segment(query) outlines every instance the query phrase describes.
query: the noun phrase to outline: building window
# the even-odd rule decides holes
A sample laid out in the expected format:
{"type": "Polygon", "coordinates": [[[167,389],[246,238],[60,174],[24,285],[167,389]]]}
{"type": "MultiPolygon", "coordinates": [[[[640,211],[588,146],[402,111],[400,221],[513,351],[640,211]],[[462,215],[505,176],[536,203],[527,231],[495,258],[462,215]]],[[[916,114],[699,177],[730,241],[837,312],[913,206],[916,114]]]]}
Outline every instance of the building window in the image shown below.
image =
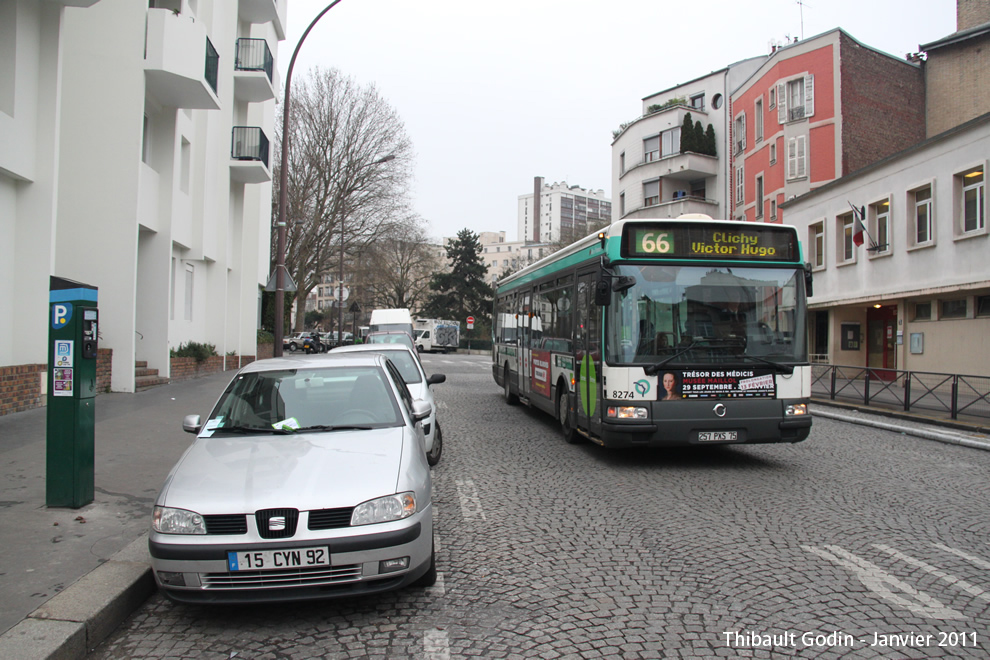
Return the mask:
{"type": "Polygon", "coordinates": [[[953,319],[966,318],[967,314],[967,299],[958,299],[956,300],[946,300],[940,301],[940,319],[953,319]]]}
{"type": "Polygon", "coordinates": [[[871,229],[872,237],[876,244],[873,255],[889,254],[891,250],[890,243],[890,204],[888,200],[871,205],[871,215],[873,219],[871,229]]]}
{"type": "Polygon", "coordinates": [[[776,142],[772,142],[769,147],[769,161],[771,165],[775,164],[777,160],[776,142]]]}
{"type": "Polygon", "coordinates": [[[801,135],[789,139],[787,151],[787,179],[799,179],[807,176],[807,159],[806,136],[801,135]]]}
{"type": "Polygon", "coordinates": [[[151,153],[151,142],[150,121],[148,116],[144,114],[143,121],[142,148],[142,154],[141,158],[143,163],[150,165],[151,153]]]}
{"type": "Polygon", "coordinates": [[[734,123],[734,153],[739,154],[745,151],[746,147],[746,121],[745,112],[735,118],[734,123]]]}
{"type": "Polygon", "coordinates": [[[661,135],[662,148],[661,157],[665,157],[680,153],[680,143],[681,127],[676,128],[664,131],[661,135]]]}
{"type": "Polygon", "coordinates": [[[755,105],[755,142],[759,142],[763,140],[764,125],[763,114],[763,100],[761,98],[756,100],[755,105]]]}
{"type": "Polygon", "coordinates": [[[194,283],[194,266],[191,264],[185,264],[185,281],[184,320],[189,321],[193,320],[193,305],[194,283]]]}
{"type": "Polygon", "coordinates": [[[855,245],[853,241],[853,237],[855,226],[855,219],[853,213],[847,213],[837,217],[839,232],[839,252],[842,256],[842,263],[855,262],[855,245]]]}
{"type": "Polygon", "coordinates": [[[651,162],[660,158],[660,135],[655,135],[644,140],[644,162],[651,162]]]}
{"type": "Polygon", "coordinates": [[[769,91],[769,108],[772,109],[776,107],[776,89],[772,86],[769,91]]]}
{"type": "Polygon", "coordinates": [[[740,204],[744,203],[744,171],[743,167],[736,168],[736,178],[735,191],[736,203],[740,204]]]}
{"type": "Polygon", "coordinates": [[[914,315],[913,320],[917,321],[926,320],[931,320],[931,302],[920,302],[914,304],[914,315]]]}
{"type": "Polygon", "coordinates": [[[701,94],[690,97],[690,106],[694,109],[704,111],[705,107],[705,94],[701,94]]]}
{"type": "Polygon", "coordinates": [[[712,107],[716,110],[721,109],[723,102],[723,98],[721,94],[714,94],[712,101],[712,107]]]}
{"type": "Polygon", "coordinates": [[[770,221],[776,221],[777,217],[777,203],[775,199],[770,200],[770,221]]]}
{"type": "Polygon", "coordinates": [[[794,79],[777,85],[777,95],[778,123],[782,124],[814,116],[814,77],[811,73],[800,78],[794,79]]]}
{"type": "Polygon", "coordinates": [[[982,230],[985,226],[985,199],[984,172],[982,166],[961,175],[962,191],[962,229],[964,233],[982,230]]]}
{"type": "Polygon", "coordinates": [[[930,244],[934,239],[932,219],[932,189],[930,185],[913,191],[909,194],[911,201],[909,207],[913,209],[914,239],[916,245],[930,244]]]}
{"type": "Polygon", "coordinates": [[[977,317],[985,317],[990,316],[990,295],[976,296],[976,308],[975,312],[977,317]]]}
{"type": "Polygon", "coordinates": [[[643,186],[644,194],[644,206],[652,206],[660,203],[660,180],[652,180],[654,181],[644,182],[643,186]]]}
{"type": "Polygon", "coordinates": [[[809,243],[811,247],[812,254],[810,256],[810,261],[814,269],[819,269],[824,267],[825,259],[825,245],[824,222],[818,222],[809,226],[809,243]]]}
{"type": "Polygon", "coordinates": [[[764,183],[763,176],[757,176],[755,180],[756,190],[755,198],[756,206],[756,218],[762,218],[764,213],[764,183]]]}
{"type": "Polygon", "coordinates": [[[625,192],[620,193],[619,204],[620,217],[625,215],[626,202],[625,201],[625,192]]]}
{"type": "Polygon", "coordinates": [[[620,154],[619,160],[620,158],[619,169],[620,175],[625,173],[625,151],[620,154]]]}

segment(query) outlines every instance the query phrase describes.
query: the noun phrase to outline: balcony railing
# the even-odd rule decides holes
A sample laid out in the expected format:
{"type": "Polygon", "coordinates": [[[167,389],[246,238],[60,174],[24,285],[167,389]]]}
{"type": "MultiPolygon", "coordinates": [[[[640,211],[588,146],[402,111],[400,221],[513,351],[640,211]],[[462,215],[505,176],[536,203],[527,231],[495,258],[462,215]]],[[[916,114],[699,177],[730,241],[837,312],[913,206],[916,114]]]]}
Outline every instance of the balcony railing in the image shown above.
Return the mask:
{"type": "Polygon", "coordinates": [[[269,140],[260,127],[234,127],[232,133],[232,149],[231,156],[232,160],[249,161],[259,161],[267,167],[269,166],[269,140]]]}
{"type": "Polygon", "coordinates": [[[238,38],[236,46],[235,71],[263,71],[267,75],[269,82],[273,82],[273,56],[266,40],[253,38],[238,38]]]}
{"type": "Polygon", "coordinates": [[[215,94],[217,93],[219,62],[219,56],[215,48],[208,37],[206,39],[205,79],[215,94]]]}
{"type": "Polygon", "coordinates": [[[790,121],[793,121],[805,118],[805,109],[803,105],[794,107],[788,109],[788,116],[790,121]]]}

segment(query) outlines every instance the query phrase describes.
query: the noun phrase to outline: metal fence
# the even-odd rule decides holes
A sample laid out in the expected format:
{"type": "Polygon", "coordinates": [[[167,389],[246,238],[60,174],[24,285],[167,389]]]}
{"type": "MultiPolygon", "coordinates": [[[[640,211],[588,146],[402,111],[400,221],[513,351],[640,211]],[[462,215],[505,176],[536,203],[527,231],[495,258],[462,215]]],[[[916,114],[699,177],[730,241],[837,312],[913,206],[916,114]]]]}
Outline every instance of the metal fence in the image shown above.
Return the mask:
{"type": "Polygon", "coordinates": [[[979,376],[845,366],[812,363],[812,396],[890,409],[949,417],[954,420],[984,420],[990,418],[990,376],[979,376]]]}

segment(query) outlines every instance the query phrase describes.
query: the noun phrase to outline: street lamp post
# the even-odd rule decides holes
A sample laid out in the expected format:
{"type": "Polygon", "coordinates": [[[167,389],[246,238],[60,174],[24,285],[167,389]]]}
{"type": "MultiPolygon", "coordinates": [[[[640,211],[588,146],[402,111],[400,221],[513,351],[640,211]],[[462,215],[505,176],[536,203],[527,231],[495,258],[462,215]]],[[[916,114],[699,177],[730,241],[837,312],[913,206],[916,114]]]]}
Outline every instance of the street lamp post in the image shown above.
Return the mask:
{"type": "Polygon", "coordinates": [[[275,318],[273,356],[278,357],[283,355],[284,319],[285,268],[286,233],[287,177],[289,142],[289,117],[291,78],[297,55],[302,44],[316,23],[332,8],[342,0],[335,0],[328,5],[314,18],[300,38],[294,50],[287,70],[283,103],[283,120],[277,227],[276,265],[275,318]]]}

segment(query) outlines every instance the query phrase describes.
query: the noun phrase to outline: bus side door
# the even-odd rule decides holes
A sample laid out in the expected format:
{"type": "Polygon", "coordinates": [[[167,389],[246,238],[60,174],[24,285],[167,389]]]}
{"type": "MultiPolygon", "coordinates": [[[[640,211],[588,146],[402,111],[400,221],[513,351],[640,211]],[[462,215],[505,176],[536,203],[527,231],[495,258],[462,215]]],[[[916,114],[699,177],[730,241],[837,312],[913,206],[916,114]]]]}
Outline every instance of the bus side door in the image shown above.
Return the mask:
{"type": "Polygon", "coordinates": [[[530,291],[519,292],[520,312],[518,316],[518,369],[517,376],[518,392],[520,396],[528,398],[530,394],[531,354],[531,345],[532,295],[530,291]]]}
{"type": "Polygon", "coordinates": [[[594,435],[599,435],[601,430],[601,334],[601,308],[595,304],[594,295],[595,285],[598,275],[597,271],[578,275],[576,307],[577,317],[575,332],[576,345],[575,366],[577,393],[577,413],[578,427],[589,431],[594,435]]]}

